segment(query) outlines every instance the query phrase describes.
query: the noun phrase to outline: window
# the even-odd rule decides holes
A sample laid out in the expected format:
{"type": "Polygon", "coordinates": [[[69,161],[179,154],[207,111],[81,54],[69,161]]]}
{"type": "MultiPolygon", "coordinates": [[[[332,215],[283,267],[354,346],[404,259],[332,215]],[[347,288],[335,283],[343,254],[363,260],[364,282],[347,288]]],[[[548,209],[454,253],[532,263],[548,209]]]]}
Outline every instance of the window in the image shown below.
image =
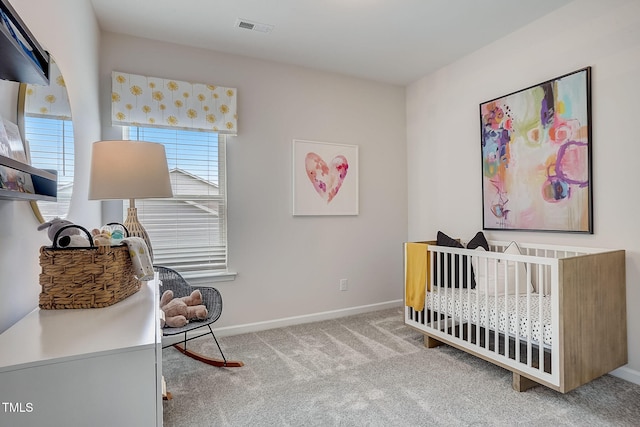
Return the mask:
{"type": "Polygon", "coordinates": [[[66,218],[73,189],[74,169],[74,148],[73,125],[71,119],[46,118],[42,117],[24,116],[25,137],[28,142],[30,152],[31,164],[37,168],[53,170],[57,171],[57,202],[39,201],[38,206],[45,221],[49,221],[55,217],[66,218]]]}
{"type": "MultiPolygon", "coordinates": [[[[216,133],[173,129],[138,127],[129,127],[124,129],[129,139],[161,143],[165,146],[172,188],[174,196],[172,199],[136,199],[139,219],[149,234],[154,254],[154,263],[174,268],[191,281],[195,279],[227,274],[226,192],[225,177],[225,137],[216,133]]],[[[128,205],[126,200],[124,217],[128,205]]]]}

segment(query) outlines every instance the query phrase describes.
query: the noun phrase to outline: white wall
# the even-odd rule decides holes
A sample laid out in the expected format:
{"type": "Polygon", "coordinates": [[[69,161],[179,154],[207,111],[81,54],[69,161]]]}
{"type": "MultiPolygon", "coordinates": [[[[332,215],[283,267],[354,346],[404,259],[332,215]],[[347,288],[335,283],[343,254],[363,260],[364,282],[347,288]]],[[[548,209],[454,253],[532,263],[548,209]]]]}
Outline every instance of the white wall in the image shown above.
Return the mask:
{"type": "Polygon", "coordinates": [[[234,326],[399,300],[403,296],[402,243],[406,238],[407,212],[404,88],[306,69],[104,32],[102,38],[100,76],[104,138],[119,138],[121,130],[109,125],[111,74],[113,70],[238,88],[239,136],[228,138],[228,226],[230,268],[239,273],[235,281],[216,283],[224,298],[225,310],[217,326],[234,326]],[[351,217],[292,217],[291,155],[293,138],[359,145],[360,215],[351,217]],[[341,293],[337,287],[341,278],[349,279],[349,290],[341,293]]]}
{"type": "Polygon", "coordinates": [[[636,127],[640,113],[640,2],[633,0],[582,0],[576,1],[520,30],[414,83],[407,88],[407,127],[409,240],[433,238],[439,229],[459,237],[470,238],[482,228],[479,108],[480,103],[587,66],[592,66],[592,87],[594,235],[547,233],[486,232],[489,238],[625,249],[627,253],[627,304],[629,365],[615,374],[640,382],[640,311],[635,303],[640,297],[640,227],[638,223],[640,200],[636,187],[640,179],[640,146],[636,127]]]}
{"type": "MultiPolygon", "coordinates": [[[[99,31],[90,2],[83,0],[10,0],[11,4],[42,46],[55,57],[66,81],[74,123],[74,135],[76,143],[76,167],[75,174],[78,178],[70,211],[70,218],[81,224],[96,224],[100,221],[99,203],[87,201],[88,185],[88,167],[90,156],[90,143],[100,138],[98,84],[98,61],[99,31]]],[[[0,333],[38,305],[39,290],[38,277],[40,269],[38,263],[39,247],[49,242],[45,232],[36,231],[38,224],[27,202],[0,201],[0,239],[4,247],[0,259],[0,333]]]]}

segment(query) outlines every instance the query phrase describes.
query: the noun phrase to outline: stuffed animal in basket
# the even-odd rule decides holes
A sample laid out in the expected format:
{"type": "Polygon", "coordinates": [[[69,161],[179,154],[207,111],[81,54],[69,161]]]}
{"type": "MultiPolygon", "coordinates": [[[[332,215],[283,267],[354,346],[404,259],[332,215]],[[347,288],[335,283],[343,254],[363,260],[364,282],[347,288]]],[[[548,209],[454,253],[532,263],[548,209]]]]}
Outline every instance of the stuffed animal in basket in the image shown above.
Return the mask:
{"type": "MultiPolygon", "coordinates": [[[[81,235],[81,231],[79,228],[71,227],[62,231],[58,237],[57,246],[60,247],[90,247],[90,242],[86,237],[81,235]]],[[[43,230],[48,228],[47,233],[50,240],[54,243],[55,237],[59,230],[68,225],[75,225],[71,221],[65,220],[57,217],[38,226],[37,230],[43,230]]]]}
{"type": "Polygon", "coordinates": [[[122,241],[125,236],[125,227],[121,224],[112,223],[112,225],[107,224],[101,227],[100,229],[96,228],[92,229],[91,232],[94,242],[97,246],[106,246],[119,245],[122,241]]]}
{"type": "Polygon", "coordinates": [[[195,290],[188,296],[178,298],[174,298],[173,291],[168,290],[163,293],[160,302],[160,307],[165,316],[164,323],[162,327],[166,326],[171,327],[181,327],[186,325],[190,320],[197,319],[201,320],[206,318],[208,314],[207,308],[202,303],[202,295],[200,290],[195,290]]]}
{"type": "MultiPolygon", "coordinates": [[[[37,229],[42,230],[48,228],[47,232],[49,239],[53,242],[56,234],[61,228],[67,225],[73,225],[72,221],[65,220],[57,217],[49,221],[39,225],[37,229]]],[[[70,228],[63,231],[62,232],[59,237],[67,236],[76,235],[80,234],[80,230],[77,228],[70,228]]]]}

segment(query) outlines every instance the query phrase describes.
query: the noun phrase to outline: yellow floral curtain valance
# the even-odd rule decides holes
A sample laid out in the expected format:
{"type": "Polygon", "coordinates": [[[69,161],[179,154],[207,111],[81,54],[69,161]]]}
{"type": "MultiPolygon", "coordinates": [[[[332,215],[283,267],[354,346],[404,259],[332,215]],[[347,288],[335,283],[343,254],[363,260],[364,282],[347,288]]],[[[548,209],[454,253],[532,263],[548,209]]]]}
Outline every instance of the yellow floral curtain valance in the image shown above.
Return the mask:
{"type": "Polygon", "coordinates": [[[174,80],[136,75],[113,71],[112,76],[112,124],[119,125],[146,126],[211,131],[228,134],[237,134],[237,110],[236,105],[237,89],[174,80]]]}
{"type": "Polygon", "coordinates": [[[24,113],[29,116],[52,118],[67,120],[71,120],[71,111],[65,83],[60,71],[55,62],[50,61],[50,84],[47,86],[28,84],[26,90],[24,113]]]}

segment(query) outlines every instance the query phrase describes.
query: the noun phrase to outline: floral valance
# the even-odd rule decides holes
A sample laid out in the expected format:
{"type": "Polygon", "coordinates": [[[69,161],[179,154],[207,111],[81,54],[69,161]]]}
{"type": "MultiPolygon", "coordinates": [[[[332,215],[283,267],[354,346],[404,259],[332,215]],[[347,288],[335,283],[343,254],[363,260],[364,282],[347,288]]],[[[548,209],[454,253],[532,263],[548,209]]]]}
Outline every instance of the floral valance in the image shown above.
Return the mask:
{"type": "Polygon", "coordinates": [[[55,62],[50,61],[50,84],[46,86],[31,84],[27,84],[26,91],[24,111],[25,115],[38,117],[55,118],[65,120],[71,120],[71,111],[65,83],[60,71],[55,62]]]}
{"type": "Polygon", "coordinates": [[[237,89],[207,84],[192,83],[169,79],[143,76],[113,71],[112,76],[112,123],[116,125],[146,126],[211,131],[229,134],[237,134],[237,89]]]}

